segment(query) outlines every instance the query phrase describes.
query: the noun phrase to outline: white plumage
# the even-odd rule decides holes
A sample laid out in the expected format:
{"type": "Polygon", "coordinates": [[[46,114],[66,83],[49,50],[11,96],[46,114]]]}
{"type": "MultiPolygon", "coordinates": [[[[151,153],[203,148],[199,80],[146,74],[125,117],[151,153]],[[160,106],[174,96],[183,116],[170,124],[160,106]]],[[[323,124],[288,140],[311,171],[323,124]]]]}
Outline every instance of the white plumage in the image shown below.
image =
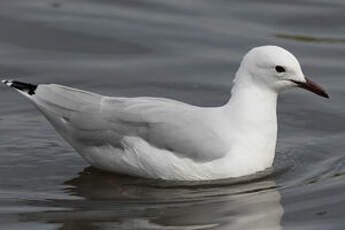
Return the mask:
{"type": "Polygon", "coordinates": [[[209,108],[199,107],[168,99],[143,97],[135,98],[108,97],[63,86],[52,84],[41,84],[37,86],[13,81],[2,81],[6,84],[15,88],[30,99],[52,124],[61,136],[68,142],[93,166],[110,171],[149,178],[157,178],[169,180],[207,180],[243,176],[260,171],[272,166],[275,152],[277,130],[276,109],[277,96],[281,89],[296,86],[298,82],[305,84],[306,80],[297,61],[292,54],[282,48],[271,46],[255,48],[246,55],[236,75],[235,85],[232,91],[232,96],[228,103],[223,106],[209,108]],[[278,73],[275,69],[276,65],[283,66],[286,70],[285,74],[278,73]]]}

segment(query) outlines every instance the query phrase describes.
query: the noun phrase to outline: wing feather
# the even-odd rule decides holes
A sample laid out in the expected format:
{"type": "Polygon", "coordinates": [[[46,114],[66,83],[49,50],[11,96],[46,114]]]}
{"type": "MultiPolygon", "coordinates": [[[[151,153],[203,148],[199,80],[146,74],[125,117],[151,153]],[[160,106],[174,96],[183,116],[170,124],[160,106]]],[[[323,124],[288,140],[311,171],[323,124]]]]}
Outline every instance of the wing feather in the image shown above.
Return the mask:
{"type": "Polygon", "coordinates": [[[205,113],[202,108],[189,105],[169,99],[153,98],[104,98],[102,105],[103,114],[106,115],[105,119],[117,127],[122,127],[117,131],[121,131],[123,136],[139,136],[155,147],[172,151],[182,157],[187,157],[197,161],[203,162],[221,158],[229,151],[229,147],[221,133],[214,124],[210,123],[209,114],[205,113]]]}
{"type": "Polygon", "coordinates": [[[182,158],[189,158],[198,162],[205,162],[221,158],[228,152],[230,147],[223,136],[221,127],[217,127],[217,114],[209,114],[205,109],[169,99],[144,97],[134,98],[106,97],[96,94],[67,87],[56,85],[40,85],[37,90],[37,94],[33,98],[34,102],[50,121],[64,138],[73,145],[77,142],[78,148],[85,146],[111,145],[121,149],[121,141],[126,137],[140,137],[151,145],[163,149],[172,151],[178,156],[182,158]]]}

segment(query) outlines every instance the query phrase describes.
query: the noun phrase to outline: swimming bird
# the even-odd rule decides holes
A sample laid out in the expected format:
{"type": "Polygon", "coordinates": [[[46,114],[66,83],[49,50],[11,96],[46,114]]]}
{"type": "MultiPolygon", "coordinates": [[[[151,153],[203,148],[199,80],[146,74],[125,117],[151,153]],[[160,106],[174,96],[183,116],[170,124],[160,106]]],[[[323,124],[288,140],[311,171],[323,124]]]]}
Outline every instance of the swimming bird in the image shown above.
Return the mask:
{"type": "Polygon", "coordinates": [[[328,99],[328,94],[319,86],[304,76],[298,61],[289,51],[277,46],[260,46],[252,49],[245,55],[235,76],[230,99],[221,107],[201,107],[166,98],[138,97],[132,98],[104,96],[90,92],[55,84],[40,84],[36,85],[12,80],[2,80],[4,84],[13,88],[31,100],[64,139],[88,162],[94,167],[113,172],[148,178],[182,181],[195,181],[231,178],[253,174],[271,167],[275,156],[277,133],[277,121],[276,106],[279,93],[286,89],[296,87],[303,88],[328,99]]]}

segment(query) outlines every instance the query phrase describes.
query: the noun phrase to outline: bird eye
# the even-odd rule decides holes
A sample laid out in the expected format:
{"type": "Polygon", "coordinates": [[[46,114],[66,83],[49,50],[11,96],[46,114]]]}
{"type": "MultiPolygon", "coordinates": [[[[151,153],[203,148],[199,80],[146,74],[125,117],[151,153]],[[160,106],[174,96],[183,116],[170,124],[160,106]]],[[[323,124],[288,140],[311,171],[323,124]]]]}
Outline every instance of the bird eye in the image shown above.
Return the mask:
{"type": "Polygon", "coordinates": [[[284,67],[278,65],[278,66],[275,67],[275,69],[278,73],[285,72],[286,71],[284,67]]]}

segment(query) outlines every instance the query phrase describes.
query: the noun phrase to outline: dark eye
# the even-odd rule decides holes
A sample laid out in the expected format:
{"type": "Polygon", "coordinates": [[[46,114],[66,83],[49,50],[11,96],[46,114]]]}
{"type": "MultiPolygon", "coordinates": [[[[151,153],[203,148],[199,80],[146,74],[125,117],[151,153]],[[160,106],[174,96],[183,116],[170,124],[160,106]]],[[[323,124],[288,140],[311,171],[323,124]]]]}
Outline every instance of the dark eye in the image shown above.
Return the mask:
{"type": "Polygon", "coordinates": [[[278,66],[275,67],[275,69],[278,73],[285,72],[286,71],[284,67],[278,65],[278,66]]]}

